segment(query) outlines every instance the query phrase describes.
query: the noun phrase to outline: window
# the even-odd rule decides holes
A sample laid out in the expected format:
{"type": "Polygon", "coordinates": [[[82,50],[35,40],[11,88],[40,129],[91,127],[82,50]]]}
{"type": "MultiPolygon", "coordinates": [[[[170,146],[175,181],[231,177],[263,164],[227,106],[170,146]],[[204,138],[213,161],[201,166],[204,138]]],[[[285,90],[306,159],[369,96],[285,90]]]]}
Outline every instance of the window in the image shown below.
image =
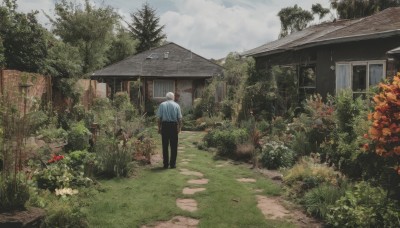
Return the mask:
{"type": "Polygon", "coordinates": [[[385,61],[367,61],[363,62],[360,61],[356,62],[344,62],[336,64],[336,93],[344,89],[351,89],[355,95],[363,95],[368,91],[370,87],[377,85],[385,76],[385,61]]]}
{"type": "Polygon", "coordinates": [[[299,71],[299,98],[300,100],[304,100],[310,96],[311,95],[316,93],[316,78],[315,65],[307,65],[305,66],[300,66],[299,71]]]}
{"type": "Polygon", "coordinates": [[[175,84],[173,80],[155,80],[153,84],[153,97],[156,98],[165,98],[166,94],[166,93],[175,91],[175,84]]]}

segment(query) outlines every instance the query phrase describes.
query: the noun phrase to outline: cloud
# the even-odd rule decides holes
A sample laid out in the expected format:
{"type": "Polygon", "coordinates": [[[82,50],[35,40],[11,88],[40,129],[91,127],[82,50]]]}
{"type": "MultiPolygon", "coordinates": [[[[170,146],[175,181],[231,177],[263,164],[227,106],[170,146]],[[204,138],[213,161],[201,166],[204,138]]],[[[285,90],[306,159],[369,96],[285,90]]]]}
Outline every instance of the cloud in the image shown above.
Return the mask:
{"type": "Polygon", "coordinates": [[[177,11],[167,11],[160,16],[160,22],[166,25],[165,31],[169,41],[173,41],[186,47],[192,47],[192,51],[209,58],[218,58],[225,57],[230,51],[241,51],[252,48],[256,45],[276,38],[275,32],[280,30],[280,24],[273,20],[277,13],[269,11],[267,6],[261,5],[251,8],[245,5],[238,5],[224,6],[222,2],[207,0],[199,0],[183,1],[177,1],[177,11]]]}
{"type": "MultiPolygon", "coordinates": [[[[221,58],[226,56],[229,52],[236,51],[240,52],[251,49],[263,44],[277,39],[280,29],[280,23],[277,14],[280,9],[297,4],[304,9],[310,10],[312,4],[320,3],[325,7],[329,7],[329,1],[325,0],[298,0],[294,1],[272,0],[254,0],[250,1],[246,0],[141,0],[137,1],[117,0],[89,0],[99,6],[110,5],[128,21],[130,21],[130,13],[134,12],[141,7],[143,3],[147,1],[156,11],[160,18],[160,24],[165,25],[164,32],[167,34],[168,40],[183,46],[204,57],[209,58],[221,58]]],[[[38,20],[48,28],[50,27],[49,21],[40,10],[43,10],[52,17],[54,13],[54,3],[60,0],[18,0],[19,9],[24,12],[29,12],[32,10],[39,10],[38,20]]],[[[70,0],[76,3],[84,0],[70,0]]]]}
{"type": "MultiPolygon", "coordinates": [[[[250,1],[238,0],[178,0],[174,0],[176,10],[163,12],[160,17],[160,23],[166,25],[165,30],[169,41],[175,42],[185,47],[191,48],[195,52],[207,58],[218,58],[225,57],[229,52],[236,51],[242,51],[254,48],[265,43],[277,39],[280,29],[280,23],[277,14],[281,8],[294,5],[296,3],[285,5],[281,2],[289,2],[287,1],[271,1],[267,3],[263,0],[250,1]]],[[[311,9],[312,0],[307,0],[298,5],[304,9],[311,9]]]]}

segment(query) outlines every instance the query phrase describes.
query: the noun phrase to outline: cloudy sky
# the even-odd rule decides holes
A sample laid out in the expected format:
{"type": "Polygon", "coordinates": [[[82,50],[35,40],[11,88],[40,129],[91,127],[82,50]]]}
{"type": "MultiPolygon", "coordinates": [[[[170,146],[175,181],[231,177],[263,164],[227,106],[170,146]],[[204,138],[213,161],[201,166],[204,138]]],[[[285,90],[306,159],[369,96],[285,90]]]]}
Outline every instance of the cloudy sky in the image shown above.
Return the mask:
{"type": "MultiPolygon", "coordinates": [[[[312,4],[319,3],[324,7],[329,8],[329,0],[147,0],[148,3],[155,9],[160,19],[160,24],[165,25],[165,32],[167,36],[167,40],[178,44],[204,57],[218,59],[224,57],[230,52],[236,51],[240,52],[251,49],[263,44],[277,39],[280,29],[280,22],[277,14],[281,8],[292,6],[296,4],[305,9],[310,10],[312,4]]],[[[131,21],[129,14],[138,10],[146,0],[92,0],[90,1],[98,6],[107,5],[112,6],[115,10],[125,17],[127,21],[131,21]]],[[[40,22],[49,26],[48,21],[41,11],[46,11],[49,15],[53,15],[54,3],[58,0],[17,0],[19,10],[26,12],[33,10],[40,10],[39,18],[40,22]]],[[[82,0],[69,0],[78,3],[82,0]]],[[[325,21],[333,16],[326,16],[325,21]]]]}

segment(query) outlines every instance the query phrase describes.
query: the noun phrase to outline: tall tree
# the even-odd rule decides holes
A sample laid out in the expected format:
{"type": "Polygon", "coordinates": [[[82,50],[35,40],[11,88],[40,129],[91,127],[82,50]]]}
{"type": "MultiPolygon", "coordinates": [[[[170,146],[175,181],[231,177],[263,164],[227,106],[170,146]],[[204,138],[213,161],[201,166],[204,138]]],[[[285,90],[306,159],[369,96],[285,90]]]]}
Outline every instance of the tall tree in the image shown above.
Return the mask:
{"type": "Polygon", "coordinates": [[[0,6],[0,19],[1,23],[0,30],[0,35],[3,40],[2,44],[4,49],[5,64],[7,68],[31,72],[40,72],[44,65],[45,60],[47,56],[47,48],[45,35],[46,31],[38,22],[36,18],[37,11],[28,13],[26,14],[17,12],[17,7],[16,0],[4,0],[2,6],[0,6]]]}
{"type": "Polygon", "coordinates": [[[48,16],[54,27],[53,32],[61,38],[65,42],[79,49],[81,60],[82,58],[83,64],[82,69],[84,73],[89,73],[104,66],[107,62],[107,51],[109,50],[112,39],[114,26],[118,21],[119,15],[115,13],[113,9],[110,6],[97,8],[90,4],[89,0],[85,0],[83,7],[66,0],[62,0],[61,2],[55,4],[55,9],[56,19],[53,19],[48,16]]]}
{"type": "Polygon", "coordinates": [[[352,19],[364,17],[371,15],[375,13],[383,10],[387,8],[400,6],[400,0],[331,0],[331,4],[332,8],[336,10],[338,15],[340,19],[352,19]]]}
{"type": "Polygon", "coordinates": [[[137,49],[138,53],[144,51],[151,49],[152,47],[156,47],[160,45],[163,40],[166,39],[166,35],[163,33],[164,25],[160,26],[159,23],[159,17],[157,17],[155,9],[152,9],[148,3],[145,3],[140,10],[134,13],[131,13],[132,20],[133,22],[129,26],[133,34],[133,37],[139,41],[137,49]]]}
{"type": "Polygon", "coordinates": [[[5,65],[5,61],[4,50],[3,41],[0,35],[0,69],[2,69],[5,65]]]}
{"type": "Polygon", "coordinates": [[[292,7],[287,7],[280,10],[278,14],[279,17],[281,22],[281,31],[279,37],[281,38],[286,36],[294,32],[300,31],[301,30],[307,27],[308,23],[312,21],[314,18],[311,12],[304,10],[296,4],[292,7]]]}
{"type": "Polygon", "coordinates": [[[131,55],[135,54],[138,42],[136,39],[132,38],[131,32],[128,31],[121,26],[121,27],[116,30],[118,30],[116,34],[113,38],[111,45],[111,47],[107,53],[108,59],[108,64],[109,64],[122,60],[127,57],[131,55]]]}
{"type": "Polygon", "coordinates": [[[319,19],[321,19],[326,15],[331,12],[330,11],[328,8],[323,8],[321,4],[319,3],[315,4],[313,4],[311,10],[313,14],[317,14],[319,17],[319,19]]]}

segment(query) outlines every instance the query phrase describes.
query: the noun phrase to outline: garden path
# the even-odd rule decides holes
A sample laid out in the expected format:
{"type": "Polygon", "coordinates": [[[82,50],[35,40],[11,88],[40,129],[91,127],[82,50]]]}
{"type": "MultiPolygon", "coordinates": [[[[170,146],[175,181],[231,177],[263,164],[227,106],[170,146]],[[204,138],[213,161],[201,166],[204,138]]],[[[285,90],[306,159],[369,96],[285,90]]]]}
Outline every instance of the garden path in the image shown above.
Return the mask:
{"type": "MultiPolygon", "coordinates": [[[[203,200],[201,196],[194,198],[191,196],[195,196],[202,192],[207,195],[207,184],[215,180],[208,180],[207,172],[218,172],[218,169],[223,169],[228,167],[238,165],[230,161],[224,161],[219,163],[213,167],[209,166],[208,169],[202,172],[196,170],[196,156],[203,152],[196,149],[196,145],[205,134],[198,132],[190,132],[184,131],[180,136],[180,142],[182,146],[178,147],[178,166],[183,167],[179,169],[179,174],[190,178],[187,182],[187,186],[183,188],[182,193],[186,198],[176,198],[176,205],[181,209],[190,213],[195,213],[199,210],[207,210],[207,208],[199,208],[199,201],[203,200]]],[[[263,195],[263,189],[257,188],[249,188],[253,191],[254,197],[257,202],[257,207],[264,216],[266,220],[271,220],[284,221],[288,222],[296,227],[321,227],[321,224],[306,215],[301,211],[290,206],[286,203],[278,196],[269,196],[263,195]]],[[[179,216],[174,216],[171,220],[167,221],[152,222],[150,225],[142,226],[142,228],[183,228],[181,227],[193,228],[197,227],[201,220],[189,217],[179,216]]],[[[257,182],[257,178],[249,177],[244,177],[238,172],[236,181],[245,185],[251,184],[257,182]]],[[[240,196],[236,198],[232,198],[232,201],[240,203],[240,196]]],[[[263,178],[271,178],[267,175],[262,175],[263,178]]],[[[219,190],[224,192],[224,189],[219,190]]],[[[223,228],[225,226],[221,224],[223,228]]],[[[215,227],[219,227],[217,224],[215,227]]],[[[161,165],[157,164],[152,165],[161,165]]]]}

